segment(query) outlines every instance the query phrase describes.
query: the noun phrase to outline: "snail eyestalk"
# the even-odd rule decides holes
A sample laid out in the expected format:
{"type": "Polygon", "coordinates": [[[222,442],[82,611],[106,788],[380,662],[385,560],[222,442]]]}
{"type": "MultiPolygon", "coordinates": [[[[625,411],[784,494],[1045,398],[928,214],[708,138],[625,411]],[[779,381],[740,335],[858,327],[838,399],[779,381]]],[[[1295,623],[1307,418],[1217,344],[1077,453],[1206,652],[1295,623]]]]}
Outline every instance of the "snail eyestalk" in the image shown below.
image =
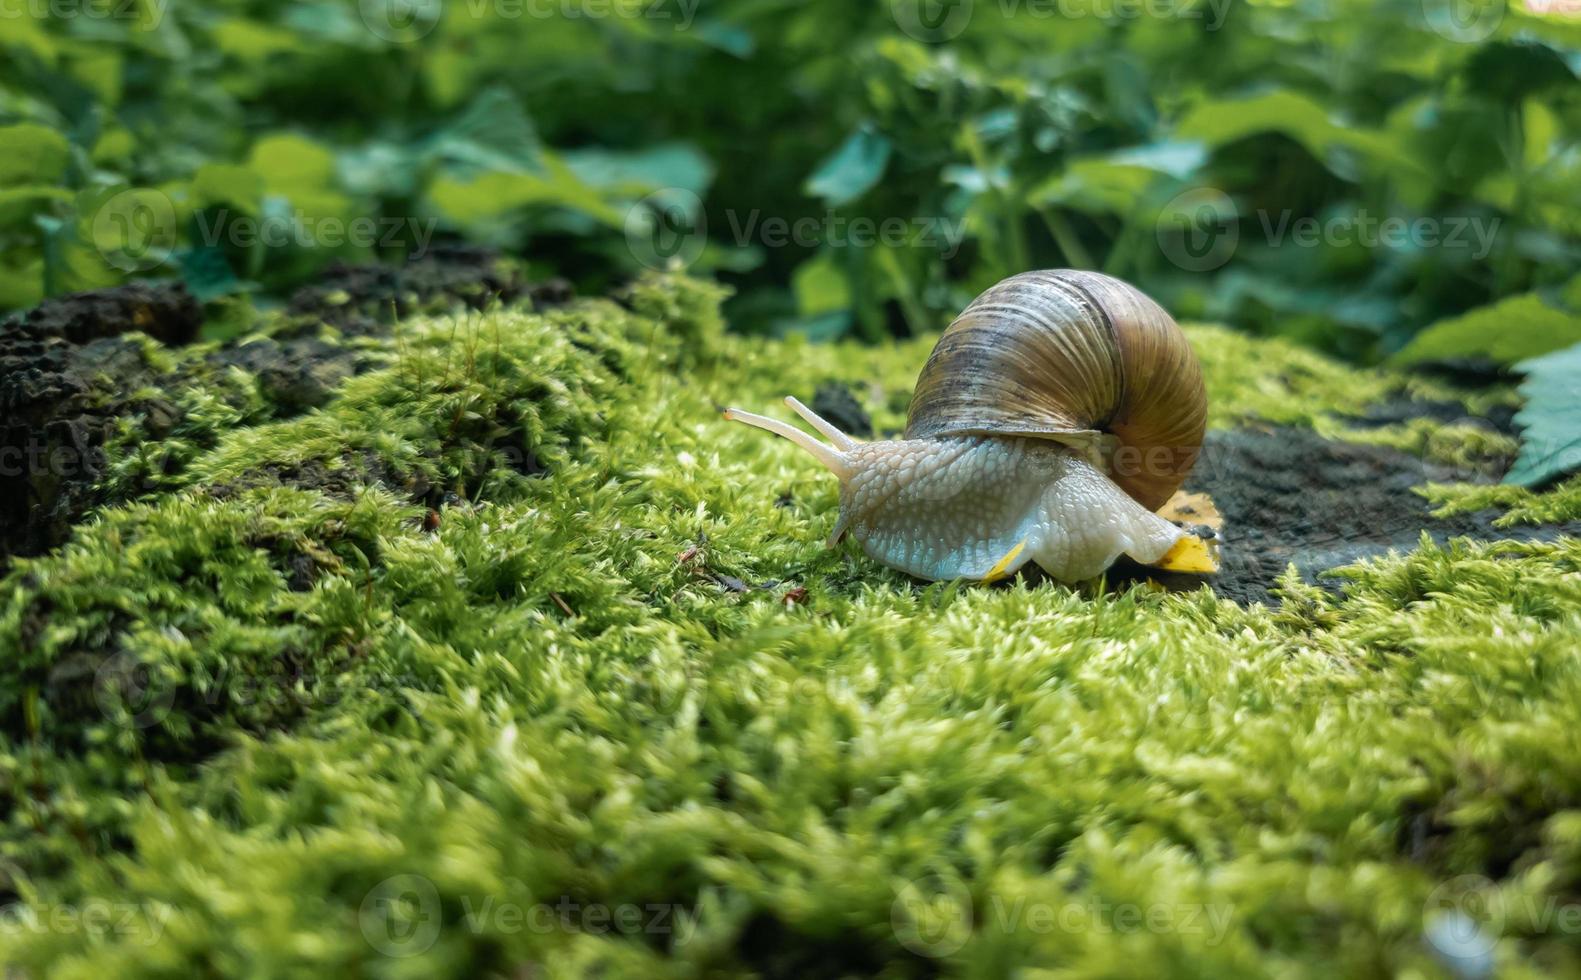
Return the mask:
{"type": "Polygon", "coordinates": [[[784,402],[808,424],[817,430],[833,443],[840,451],[850,451],[858,442],[844,433],[793,396],[787,396],[784,402]]]}
{"type": "MultiPolygon", "coordinates": [[[[840,450],[822,443],[807,433],[783,421],[733,408],[724,411],[724,417],[763,429],[787,439],[805,451],[844,482],[852,475],[852,468],[847,458],[840,450]]],[[[799,413],[828,437],[841,443],[842,448],[849,449],[854,444],[852,440],[793,399],[788,399],[799,413]]]]}

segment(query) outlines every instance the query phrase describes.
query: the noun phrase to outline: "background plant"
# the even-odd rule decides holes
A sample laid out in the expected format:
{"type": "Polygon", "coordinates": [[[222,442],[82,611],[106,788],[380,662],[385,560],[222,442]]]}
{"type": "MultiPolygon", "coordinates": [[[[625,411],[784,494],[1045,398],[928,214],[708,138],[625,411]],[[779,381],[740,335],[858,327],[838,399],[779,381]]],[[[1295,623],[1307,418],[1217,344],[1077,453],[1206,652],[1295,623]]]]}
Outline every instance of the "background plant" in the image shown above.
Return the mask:
{"type": "Polygon", "coordinates": [[[0,80],[0,309],[140,275],[181,275],[204,297],[286,291],[332,259],[397,259],[418,247],[416,229],[497,245],[595,290],[638,269],[629,234],[655,202],[700,246],[684,256],[739,289],[729,313],[736,328],[877,337],[936,329],[976,290],[1011,271],[1044,264],[1097,267],[1135,280],[1181,313],[1296,337],[1360,360],[1379,359],[1440,318],[1530,290],[1557,308],[1581,256],[1580,23],[1557,5],[1462,9],[1440,1],[1172,4],[978,2],[956,37],[919,32],[914,0],[855,5],[843,0],[455,0],[214,0],[176,5],[158,0],[7,0],[0,80]],[[1271,240],[1277,222],[1350,218],[1478,222],[1490,239],[1486,253],[1439,244],[1271,240]],[[958,248],[921,236],[862,247],[826,233],[841,220],[922,217],[963,224],[958,248]],[[1232,234],[1233,261],[1192,269],[1171,260],[1170,234],[1232,234]],[[778,247],[739,233],[752,216],[813,221],[820,234],[778,247]],[[360,217],[386,220],[375,242],[326,244],[316,232],[360,217]],[[230,232],[248,221],[309,229],[273,246],[230,232]]]}

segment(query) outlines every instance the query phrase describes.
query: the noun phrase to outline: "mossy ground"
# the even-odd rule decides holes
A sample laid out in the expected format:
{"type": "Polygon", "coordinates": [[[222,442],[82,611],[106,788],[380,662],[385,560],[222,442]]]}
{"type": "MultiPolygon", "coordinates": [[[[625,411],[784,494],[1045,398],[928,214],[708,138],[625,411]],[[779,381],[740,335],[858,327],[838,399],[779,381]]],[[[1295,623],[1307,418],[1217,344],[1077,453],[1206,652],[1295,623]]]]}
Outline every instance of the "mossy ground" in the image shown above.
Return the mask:
{"type": "MultiPolygon", "coordinates": [[[[636,286],[624,305],[592,300],[543,315],[508,311],[407,321],[387,347],[387,367],[350,379],[323,409],[260,425],[216,410],[202,442],[138,499],[100,512],[54,554],[17,562],[0,586],[0,957],[21,976],[885,976],[1414,975],[1581,972],[1581,540],[1424,543],[1349,568],[1342,593],[1288,578],[1267,606],[1147,587],[919,584],[822,542],[836,507],[835,483],[787,444],[718,418],[720,403],[760,409],[833,380],[852,385],[880,431],[898,427],[927,339],[884,349],[725,337],[710,286],[656,279],[636,286]]],[[[1278,423],[1343,433],[1342,414],[1425,386],[1393,374],[1354,372],[1297,349],[1205,326],[1191,330],[1208,374],[1215,427],[1278,423]]],[[[1537,498],[1478,487],[1435,491],[1443,502],[1507,505],[1556,521],[1581,518],[1575,485],[1537,498]]],[[[136,473],[136,447],[125,447],[116,473],[136,473]]],[[[1408,422],[1372,439],[1411,442],[1408,422]]]]}

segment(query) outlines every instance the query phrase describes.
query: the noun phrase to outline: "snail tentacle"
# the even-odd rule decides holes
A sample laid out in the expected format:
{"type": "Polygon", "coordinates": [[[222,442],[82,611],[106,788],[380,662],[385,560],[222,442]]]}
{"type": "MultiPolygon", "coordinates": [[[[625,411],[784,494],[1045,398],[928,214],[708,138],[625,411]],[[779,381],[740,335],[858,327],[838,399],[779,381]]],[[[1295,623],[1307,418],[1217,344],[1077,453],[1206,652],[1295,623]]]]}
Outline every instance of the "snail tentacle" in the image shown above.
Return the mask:
{"type": "Polygon", "coordinates": [[[849,479],[852,474],[852,468],[845,454],[787,423],[773,418],[731,408],[722,413],[727,420],[739,421],[765,430],[787,439],[800,447],[843,481],[849,479]]]}
{"type": "Polygon", "coordinates": [[[848,451],[858,444],[857,440],[843,432],[837,427],[820,416],[794,396],[786,396],[785,403],[791,408],[808,424],[815,428],[842,451],[848,451]]]}

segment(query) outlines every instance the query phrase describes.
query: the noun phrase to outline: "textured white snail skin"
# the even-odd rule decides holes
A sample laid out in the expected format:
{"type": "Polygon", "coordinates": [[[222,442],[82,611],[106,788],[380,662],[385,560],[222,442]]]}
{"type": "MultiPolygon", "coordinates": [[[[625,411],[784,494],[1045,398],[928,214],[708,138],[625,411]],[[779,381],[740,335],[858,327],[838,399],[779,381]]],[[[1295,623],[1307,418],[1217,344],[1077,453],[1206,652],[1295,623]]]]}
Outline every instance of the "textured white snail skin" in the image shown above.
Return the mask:
{"type": "Polygon", "coordinates": [[[1010,574],[1030,559],[1055,578],[1068,583],[1096,577],[1124,553],[1143,563],[1157,562],[1182,538],[1183,531],[1142,507],[1078,452],[1047,440],[965,436],[859,444],[845,453],[852,470],[841,491],[842,524],[871,558],[922,579],[940,580],[1010,574]],[[1025,546],[1006,562],[1017,545],[1025,546]]]}

